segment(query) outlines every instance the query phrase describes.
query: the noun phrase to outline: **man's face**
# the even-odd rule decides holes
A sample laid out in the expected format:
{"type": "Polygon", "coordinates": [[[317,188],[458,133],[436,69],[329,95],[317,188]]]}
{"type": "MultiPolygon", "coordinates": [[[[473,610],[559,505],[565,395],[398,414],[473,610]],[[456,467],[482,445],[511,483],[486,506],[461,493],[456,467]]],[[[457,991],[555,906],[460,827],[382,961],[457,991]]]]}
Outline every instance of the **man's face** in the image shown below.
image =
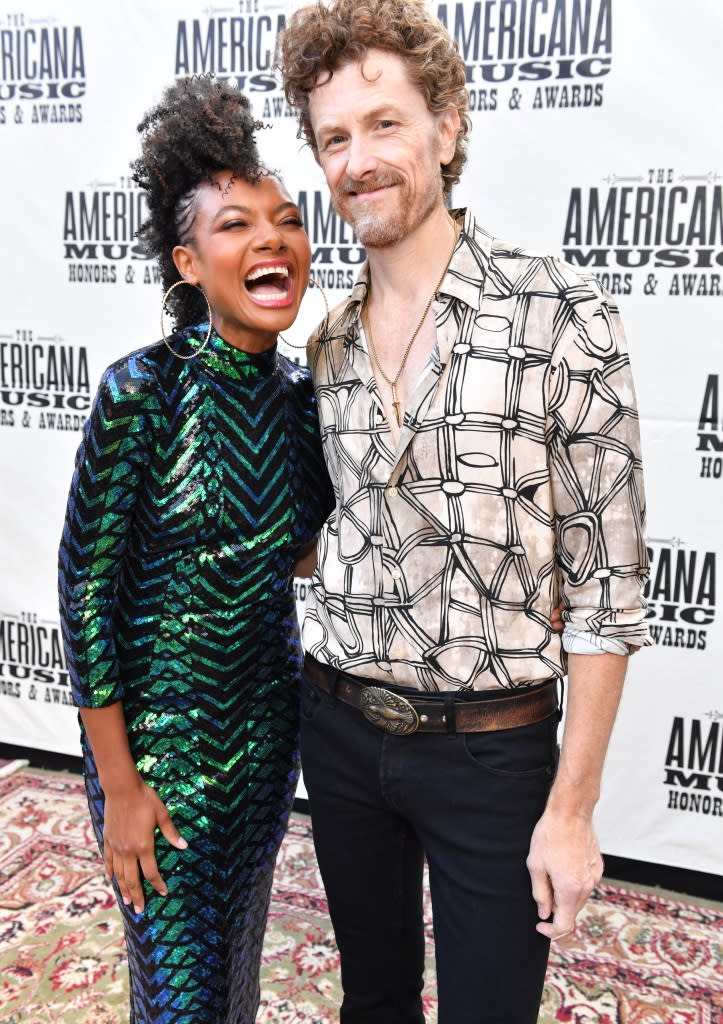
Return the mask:
{"type": "Polygon", "coordinates": [[[335,71],[331,78],[313,89],[310,95],[310,115],[320,163],[329,186],[335,211],[352,226],[359,240],[366,248],[386,248],[408,237],[436,208],[444,206],[440,167],[453,157],[460,117],[454,107],[438,115],[430,113],[422,92],[409,81],[404,61],[394,53],[370,49],[363,63],[350,63],[335,71]]]}

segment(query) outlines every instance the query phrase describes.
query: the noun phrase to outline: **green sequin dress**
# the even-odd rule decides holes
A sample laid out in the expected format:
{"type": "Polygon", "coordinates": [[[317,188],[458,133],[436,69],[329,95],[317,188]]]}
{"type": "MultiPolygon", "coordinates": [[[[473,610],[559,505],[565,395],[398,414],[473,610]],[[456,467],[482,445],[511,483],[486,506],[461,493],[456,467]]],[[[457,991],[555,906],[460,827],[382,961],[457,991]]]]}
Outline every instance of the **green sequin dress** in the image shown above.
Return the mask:
{"type": "MultiPolygon", "coordinates": [[[[119,901],[124,918],[131,980],[131,1021],[135,1024],[253,1024],[259,1000],[258,971],[274,863],[286,823],[297,776],[297,692],[301,654],[293,586],[293,563],[301,545],[314,537],[333,502],[319,441],[316,408],[308,372],[271,350],[255,355],[232,348],[214,333],[204,353],[186,362],[174,357],[162,343],[139,350],[115,363],[103,376],[77,456],[59,558],[60,608],[67,660],[77,705],[98,708],[122,700],[132,754],[143,777],[159,794],[190,847],[178,852],[156,833],[156,856],[170,893],[161,898],[146,884],[146,909],[139,915],[119,901]]],[[[95,833],[102,844],[103,796],[89,744],[81,734],[86,782],[95,833]]],[[[189,340],[206,332],[178,332],[171,341],[177,350],[191,352],[189,340]]]]}

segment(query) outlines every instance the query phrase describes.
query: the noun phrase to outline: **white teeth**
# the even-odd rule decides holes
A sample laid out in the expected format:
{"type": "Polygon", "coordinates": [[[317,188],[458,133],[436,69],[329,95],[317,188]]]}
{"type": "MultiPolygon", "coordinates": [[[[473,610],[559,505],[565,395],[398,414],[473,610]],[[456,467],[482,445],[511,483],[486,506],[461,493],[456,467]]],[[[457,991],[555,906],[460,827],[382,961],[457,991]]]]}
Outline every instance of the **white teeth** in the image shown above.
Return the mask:
{"type": "Polygon", "coordinates": [[[289,293],[283,292],[285,293],[274,292],[276,293],[262,293],[258,292],[254,294],[254,298],[258,301],[277,301],[287,295],[289,293]]]}
{"type": "Polygon", "coordinates": [[[285,277],[289,277],[289,270],[287,266],[281,265],[272,267],[258,268],[247,275],[245,279],[247,281],[253,281],[266,276],[273,275],[277,275],[285,277]]]}

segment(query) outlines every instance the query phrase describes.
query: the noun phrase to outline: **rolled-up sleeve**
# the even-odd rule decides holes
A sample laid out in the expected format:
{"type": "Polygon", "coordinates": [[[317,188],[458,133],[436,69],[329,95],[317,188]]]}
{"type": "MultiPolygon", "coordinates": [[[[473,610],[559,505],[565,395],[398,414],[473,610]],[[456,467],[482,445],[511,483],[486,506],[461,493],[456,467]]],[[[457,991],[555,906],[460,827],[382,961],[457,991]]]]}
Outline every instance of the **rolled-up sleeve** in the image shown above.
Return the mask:
{"type": "Polygon", "coordinates": [[[591,282],[581,288],[567,314],[567,325],[553,356],[548,411],[548,446],[555,524],[557,565],[560,573],[564,620],[576,629],[619,640],[633,648],[649,645],[643,590],[649,571],[645,539],[645,502],[637,404],[624,332],[615,303],[591,282]]]}

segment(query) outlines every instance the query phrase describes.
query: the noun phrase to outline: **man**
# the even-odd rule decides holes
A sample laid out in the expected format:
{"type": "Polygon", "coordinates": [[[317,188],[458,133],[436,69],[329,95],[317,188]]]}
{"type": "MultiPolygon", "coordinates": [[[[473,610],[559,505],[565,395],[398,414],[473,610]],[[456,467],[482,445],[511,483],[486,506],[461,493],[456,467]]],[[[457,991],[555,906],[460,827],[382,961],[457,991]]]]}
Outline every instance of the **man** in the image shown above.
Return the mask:
{"type": "Polygon", "coordinates": [[[423,859],[428,861],[435,934],[440,1024],[531,1024],[537,1019],[550,939],[566,935],[603,869],[591,818],[630,650],[646,644],[644,504],[635,399],[618,311],[594,280],[551,258],[533,257],[490,236],[467,211],[448,211],[444,202],[463,167],[467,132],[465,67],[449,35],[421,0],[330,0],[295,12],[281,42],[286,92],[329,185],[336,210],[353,227],[369,258],[351,295],[327,319],[309,346],[327,462],[336,491],[337,508],[323,529],[304,629],[306,684],[302,705],[302,757],[318,857],[341,957],[344,1024],[409,1024],[424,1021],[421,998],[424,946],[421,905],[423,859]],[[557,682],[568,672],[565,736],[557,765],[557,682]],[[564,646],[550,627],[550,614],[559,599],[565,607],[564,646]]]}

